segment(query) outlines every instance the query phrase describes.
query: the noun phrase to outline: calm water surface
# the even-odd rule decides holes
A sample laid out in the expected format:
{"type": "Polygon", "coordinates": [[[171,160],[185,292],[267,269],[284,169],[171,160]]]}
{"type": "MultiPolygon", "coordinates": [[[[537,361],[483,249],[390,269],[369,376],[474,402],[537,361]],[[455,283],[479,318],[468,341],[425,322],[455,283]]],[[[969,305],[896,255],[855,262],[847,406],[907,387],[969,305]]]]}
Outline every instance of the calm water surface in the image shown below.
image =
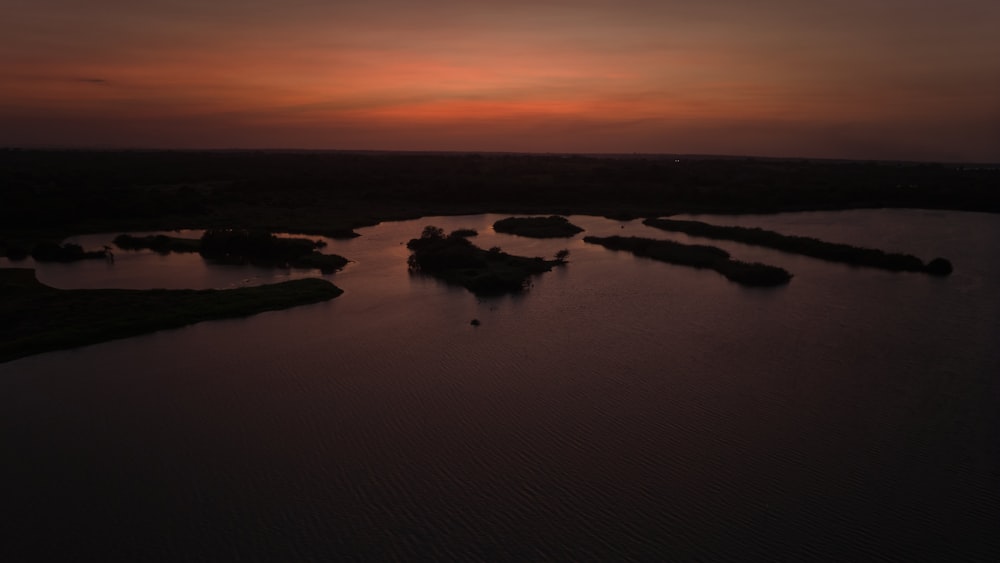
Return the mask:
{"type": "MultiPolygon", "coordinates": [[[[429,218],[360,229],[361,237],[327,246],[354,261],[329,279],[346,291],[335,301],[228,321],[219,321],[0,364],[0,427],[4,444],[1,560],[50,559],[257,561],[397,560],[748,560],[1000,560],[1000,216],[902,209],[731,217],[693,217],[713,223],[746,225],[951,260],[957,270],[947,278],[855,268],[723,241],[708,241],[601,218],[570,217],[588,231],[571,239],[536,240],[492,233],[493,215],[429,218]],[[427,226],[478,228],[477,245],[533,256],[570,249],[570,264],[538,277],[525,295],[480,301],[467,291],[407,273],[405,242],[427,226]],[[744,289],[717,274],[656,262],[582,243],[583,235],[631,234],[722,246],[737,258],[779,265],[796,274],[790,285],[776,289],[744,289]]],[[[116,263],[39,264],[38,278],[55,287],[236,287],[316,274],[207,265],[197,256],[118,251],[116,263]]],[[[76,238],[87,247],[105,245],[111,234],[76,238]]]]}

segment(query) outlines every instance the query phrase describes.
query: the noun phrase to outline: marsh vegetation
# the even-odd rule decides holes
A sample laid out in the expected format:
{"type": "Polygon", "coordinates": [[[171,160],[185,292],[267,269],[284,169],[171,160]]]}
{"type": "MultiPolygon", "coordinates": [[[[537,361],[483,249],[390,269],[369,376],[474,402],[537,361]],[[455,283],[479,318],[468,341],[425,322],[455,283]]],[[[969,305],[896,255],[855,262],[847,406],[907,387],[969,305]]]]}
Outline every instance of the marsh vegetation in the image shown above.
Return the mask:
{"type": "Polygon", "coordinates": [[[162,254],[173,252],[197,252],[207,259],[220,264],[251,264],[264,267],[316,268],[325,274],[333,273],[347,264],[348,260],[338,255],[318,252],[326,245],[323,241],[304,238],[279,237],[267,231],[242,229],[212,229],[205,232],[200,239],[181,238],[164,235],[134,236],[122,233],[113,240],[119,248],[129,250],[150,249],[162,254]]]}
{"type": "Polygon", "coordinates": [[[636,255],[674,264],[714,270],[732,281],[749,286],[774,286],[787,284],[793,276],[783,268],[759,263],[748,263],[732,259],[727,251],[716,247],[701,245],[689,245],[666,240],[661,240],[638,237],[628,237],[614,236],[606,237],[586,236],[584,242],[601,245],[612,250],[621,250],[630,252],[636,255]]]}
{"type": "Polygon", "coordinates": [[[878,268],[894,271],[924,272],[934,275],[949,275],[952,270],[951,262],[943,258],[937,258],[926,264],[919,258],[913,255],[887,252],[878,249],[861,247],[838,243],[833,243],[810,237],[785,235],[770,230],[732,226],[719,226],[697,221],[688,221],[658,218],[645,219],[644,224],[667,231],[680,232],[690,235],[720,240],[731,240],[753,245],[771,248],[785,252],[799,254],[829,261],[846,263],[851,265],[878,268]]]}

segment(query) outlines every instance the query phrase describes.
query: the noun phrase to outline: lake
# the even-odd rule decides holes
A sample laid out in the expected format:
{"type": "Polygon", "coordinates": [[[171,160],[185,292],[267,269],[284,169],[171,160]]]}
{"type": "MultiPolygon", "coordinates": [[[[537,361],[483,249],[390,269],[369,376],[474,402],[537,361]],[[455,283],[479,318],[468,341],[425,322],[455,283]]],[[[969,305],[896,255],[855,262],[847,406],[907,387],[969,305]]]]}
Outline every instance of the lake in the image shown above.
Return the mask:
{"type": "MultiPolygon", "coordinates": [[[[330,279],[346,292],[331,302],[178,329],[0,364],[0,425],[4,445],[1,560],[259,561],[440,560],[1000,560],[1000,215],[916,210],[859,210],[739,216],[682,216],[718,224],[751,226],[952,261],[956,272],[945,278],[846,266],[725,241],[710,241],[600,217],[570,216],[585,232],[570,239],[535,240],[494,233],[489,226],[503,215],[426,218],[362,228],[354,240],[329,240],[327,249],[353,261],[330,279]],[[405,242],[427,226],[478,229],[475,245],[546,258],[566,247],[570,264],[539,276],[524,294],[487,300],[407,271],[405,242]],[[735,258],[781,266],[795,275],[788,286],[766,289],[741,287],[713,272],[661,263],[583,243],[583,235],[642,235],[723,247],[735,258]]],[[[206,265],[199,256],[116,251],[116,261],[37,265],[39,280],[56,287],[222,288],[278,281],[317,272],[206,265]]],[[[112,234],[74,237],[88,248],[108,243],[112,234]]]]}

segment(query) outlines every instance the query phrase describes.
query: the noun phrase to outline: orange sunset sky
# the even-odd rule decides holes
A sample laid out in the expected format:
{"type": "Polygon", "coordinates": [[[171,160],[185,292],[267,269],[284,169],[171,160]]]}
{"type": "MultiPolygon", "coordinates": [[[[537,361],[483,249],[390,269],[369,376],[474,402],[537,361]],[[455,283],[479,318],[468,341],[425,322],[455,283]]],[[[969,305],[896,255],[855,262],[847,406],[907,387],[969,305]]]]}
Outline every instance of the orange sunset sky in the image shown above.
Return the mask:
{"type": "Polygon", "coordinates": [[[1000,162],[1000,0],[843,0],[839,2],[706,0],[697,2],[630,0],[529,1],[430,0],[422,1],[218,0],[0,0],[0,147],[279,148],[630,153],[681,153],[1000,162]]]}

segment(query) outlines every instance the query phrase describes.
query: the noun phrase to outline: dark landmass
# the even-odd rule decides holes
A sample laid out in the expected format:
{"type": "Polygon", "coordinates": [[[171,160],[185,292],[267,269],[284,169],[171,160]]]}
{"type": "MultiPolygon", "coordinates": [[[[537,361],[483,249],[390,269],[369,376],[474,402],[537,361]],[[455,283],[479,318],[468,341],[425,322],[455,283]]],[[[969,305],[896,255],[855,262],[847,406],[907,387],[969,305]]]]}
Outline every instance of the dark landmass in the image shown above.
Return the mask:
{"type": "MultiPolygon", "coordinates": [[[[81,246],[73,243],[60,244],[50,241],[43,241],[34,245],[31,251],[31,257],[40,262],[71,262],[88,259],[104,259],[108,256],[105,250],[89,251],[84,250],[81,246]]],[[[17,259],[23,257],[19,255],[11,258],[17,259]]]]}
{"type": "Polygon", "coordinates": [[[688,245],[672,241],[633,237],[612,236],[608,237],[587,236],[583,240],[588,243],[597,244],[613,250],[625,250],[637,255],[669,263],[714,270],[732,281],[749,286],[774,286],[787,284],[793,275],[781,268],[759,263],[749,263],[731,259],[729,253],[716,247],[700,245],[688,245]]]}
{"type": "Polygon", "coordinates": [[[115,245],[124,250],[132,250],[149,249],[161,254],[168,254],[172,252],[185,253],[198,253],[201,248],[201,241],[197,239],[192,239],[162,235],[151,235],[138,237],[126,234],[121,234],[112,239],[115,245]]]}
{"type": "Polygon", "coordinates": [[[265,231],[242,229],[213,229],[205,232],[201,239],[200,254],[207,259],[224,264],[251,264],[268,267],[318,268],[325,274],[333,273],[348,263],[347,259],[335,254],[321,254],[318,250],[326,245],[322,241],[303,238],[282,238],[265,231]]]}
{"type": "Polygon", "coordinates": [[[476,247],[457,231],[445,236],[442,229],[430,225],[424,229],[420,238],[411,239],[406,246],[413,252],[408,260],[411,271],[429,274],[451,284],[462,286],[480,296],[487,296],[524,291],[530,276],[549,271],[555,266],[565,264],[565,253],[555,260],[546,260],[539,257],[530,258],[511,255],[503,252],[497,247],[486,250],[476,247]]]}
{"type": "Polygon", "coordinates": [[[478,232],[475,229],[465,228],[463,229],[459,229],[452,232],[450,236],[456,236],[466,238],[478,236],[478,232]]]}
{"type": "Polygon", "coordinates": [[[937,258],[926,264],[920,259],[912,255],[896,253],[888,253],[881,250],[824,241],[810,237],[785,235],[769,230],[731,226],[719,226],[696,221],[686,221],[667,219],[645,219],[644,224],[664,230],[685,233],[691,235],[720,240],[731,240],[753,245],[771,248],[790,253],[800,254],[824,260],[896,271],[924,272],[934,275],[949,275],[952,270],[951,262],[943,258],[937,258]]]}
{"type": "Polygon", "coordinates": [[[678,213],[749,213],[827,209],[905,207],[998,212],[1000,208],[1000,167],[919,163],[831,161],[827,160],[636,156],[624,157],[554,155],[240,151],[112,151],[0,149],[0,255],[28,254],[38,241],[59,241],[72,234],[182,229],[240,228],[341,237],[354,235],[353,229],[386,220],[488,212],[511,214],[584,214],[623,218],[663,216],[678,213]]]}
{"type": "Polygon", "coordinates": [[[510,217],[496,221],[493,226],[496,232],[512,234],[520,236],[536,238],[556,238],[571,237],[584,230],[568,221],[565,217],[552,215],[547,217],[510,217]]]}
{"type": "Polygon", "coordinates": [[[31,269],[0,269],[0,363],[37,353],[75,347],[177,327],[208,320],[247,316],[263,312],[329,300],[341,294],[342,290],[322,279],[310,278],[269,285],[228,290],[130,290],[112,289],[90,290],[59,290],[40,284],[31,269]]]}
{"type": "Polygon", "coordinates": [[[338,255],[320,253],[318,249],[324,247],[325,243],[304,238],[282,238],[265,231],[241,229],[213,229],[205,232],[201,239],[191,239],[157,235],[139,237],[123,234],[116,237],[113,242],[120,248],[129,250],[150,249],[163,254],[174,252],[198,252],[205,258],[221,264],[251,264],[268,267],[316,268],[327,274],[333,273],[347,264],[349,260],[338,255]]]}

